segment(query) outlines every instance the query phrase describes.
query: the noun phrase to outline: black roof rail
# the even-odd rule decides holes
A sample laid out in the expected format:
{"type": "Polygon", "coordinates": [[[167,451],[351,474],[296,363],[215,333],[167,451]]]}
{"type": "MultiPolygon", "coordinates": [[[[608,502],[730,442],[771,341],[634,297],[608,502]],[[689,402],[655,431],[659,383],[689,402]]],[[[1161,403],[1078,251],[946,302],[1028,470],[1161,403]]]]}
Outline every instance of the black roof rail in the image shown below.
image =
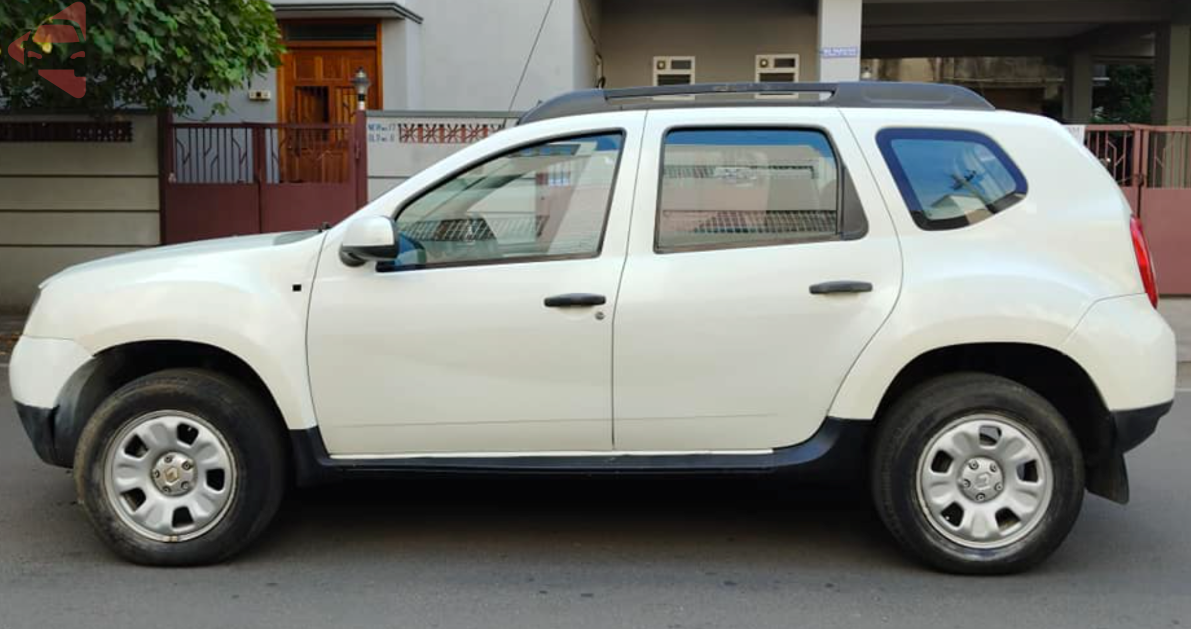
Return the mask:
{"type": "Polygon", "coordinates": [[[575,115],[630,110],[694,107],[739,106],[822,106],[848,108],[905,108],[991,111],[995,109],[987,100],[969,89],[954,85],[930,83],[860,81],[835,83],[716,83],[609,89],[592,89],[570,92],[541,103],[520,118],[519,124],[575,115]],[[818,93],[817,99],[808,97],[818,93]]]}

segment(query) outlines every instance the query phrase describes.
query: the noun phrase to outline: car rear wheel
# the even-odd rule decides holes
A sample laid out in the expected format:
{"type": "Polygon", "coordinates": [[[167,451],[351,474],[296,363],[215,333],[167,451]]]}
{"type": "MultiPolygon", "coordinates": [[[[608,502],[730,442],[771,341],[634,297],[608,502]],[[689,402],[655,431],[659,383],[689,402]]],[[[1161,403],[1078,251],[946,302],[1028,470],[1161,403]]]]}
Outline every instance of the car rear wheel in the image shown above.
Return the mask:
{"type": "Polygon", "coordinates": [[[1058,410],[1034,391],[1006,378],[975,373],[948,375],[924,383],[900,398],[879,421],[873,456],[872,491],[879,514],[897,541],[917,558],[945,571],[970,574],[1010,573],[1027,569],[1053,553],[1069,533],[1081,507],[1084,488],[1084,467],[1078,443],[1058,410]]]}
{"type": "Polygon", "coordinates": [[[215,372],[178,369],[151,374],[127,384],[100,405],[81,436],[75,464],[79,498],[101,538],[121,556],[138,563],[154,565],[191,565],[217,562],[232,556],[261,534],[277,510],[285,487],[285,464],[282,435],[275,413],[246,387],[215,372]]]}

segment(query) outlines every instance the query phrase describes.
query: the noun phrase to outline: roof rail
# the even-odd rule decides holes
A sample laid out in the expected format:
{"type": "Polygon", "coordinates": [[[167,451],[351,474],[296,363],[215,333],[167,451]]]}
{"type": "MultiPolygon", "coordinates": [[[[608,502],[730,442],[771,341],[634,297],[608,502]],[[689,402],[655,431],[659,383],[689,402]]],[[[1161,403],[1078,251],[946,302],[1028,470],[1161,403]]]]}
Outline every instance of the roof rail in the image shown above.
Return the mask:
{"type": "Polygon", "coordinates": [[[629,110],[694,107],[735,106],[816,106],[859,108],[911,108],[991,111],[995,109],[986,99],[966,88],[949,84],[862,81],[835,83],[716,83],[609,89],[593,89],[570,92],[541,103],[520,118],[519,124],[574,115],[629,110]]]}

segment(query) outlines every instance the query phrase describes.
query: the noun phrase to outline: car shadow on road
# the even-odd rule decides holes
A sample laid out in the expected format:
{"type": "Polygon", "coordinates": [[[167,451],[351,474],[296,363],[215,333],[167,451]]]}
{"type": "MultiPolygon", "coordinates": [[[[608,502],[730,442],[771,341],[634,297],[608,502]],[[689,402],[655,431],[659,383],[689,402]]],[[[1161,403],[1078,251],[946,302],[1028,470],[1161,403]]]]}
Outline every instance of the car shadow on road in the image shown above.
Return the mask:
{"type": "Polygon", "coordinates": [[[903,565],[907,561],[896,549],[867,500],[862,487],[834,488],[797,486],[783,480],[728,477],[492,478],[464,477],[345,483],[291,492],[271,533],[245,558],[251,561],[272,556],[299,555],[322,562],[386,560],[396,555],[432,554],[441,561],[512,557],[562,562],[625,558],[646,562],[739,560],[784,562],[791,558],[836,564],[856,560],[870,567],[876,564],[903,565]]]}

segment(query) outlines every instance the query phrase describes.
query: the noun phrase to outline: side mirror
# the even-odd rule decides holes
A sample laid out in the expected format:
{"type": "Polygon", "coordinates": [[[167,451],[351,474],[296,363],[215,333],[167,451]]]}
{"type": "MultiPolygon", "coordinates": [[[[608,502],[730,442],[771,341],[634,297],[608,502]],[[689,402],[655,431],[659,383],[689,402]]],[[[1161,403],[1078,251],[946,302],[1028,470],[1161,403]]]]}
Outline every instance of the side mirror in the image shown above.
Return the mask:
{"type": "Polygon", "coordinates": [[[352,267],[361,266],[369,262],[392,261],[399,255],[399,233],[395,222],[387,216],[372,216],[358,219],[349,224],[340,248],[340,259],[346,265],[352,267]]]}

